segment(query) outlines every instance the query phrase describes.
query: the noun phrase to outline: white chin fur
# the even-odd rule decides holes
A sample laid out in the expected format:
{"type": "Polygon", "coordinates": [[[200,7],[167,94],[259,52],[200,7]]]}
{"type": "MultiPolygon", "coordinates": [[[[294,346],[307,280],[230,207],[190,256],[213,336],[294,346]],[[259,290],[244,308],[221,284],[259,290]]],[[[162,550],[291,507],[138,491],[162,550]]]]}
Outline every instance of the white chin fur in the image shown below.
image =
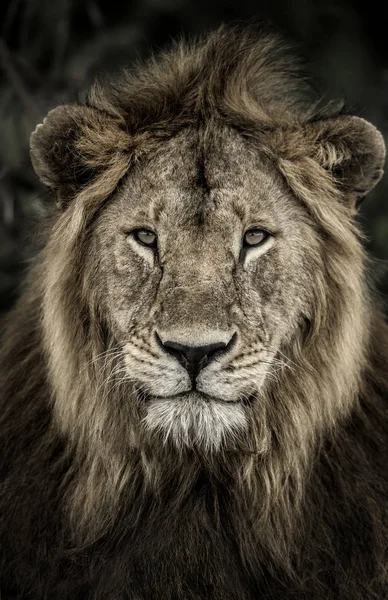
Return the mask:
{"type": "Polygon", "coordinates": [[[230,442],[237,438],[239,433],[247,429],[248,421],[242,405],[238,403],[226,403],[214,401],[207,401],[199,396],[195,396],[166,399],[151,399],[147,404],[147,413],[143,420],[144,424],[148,431],[161,434],[165,444],[170,439],[178,449],[189,448],[201,448],[205,451],[210,452],[219,450],[226,441],[230,442]]]}

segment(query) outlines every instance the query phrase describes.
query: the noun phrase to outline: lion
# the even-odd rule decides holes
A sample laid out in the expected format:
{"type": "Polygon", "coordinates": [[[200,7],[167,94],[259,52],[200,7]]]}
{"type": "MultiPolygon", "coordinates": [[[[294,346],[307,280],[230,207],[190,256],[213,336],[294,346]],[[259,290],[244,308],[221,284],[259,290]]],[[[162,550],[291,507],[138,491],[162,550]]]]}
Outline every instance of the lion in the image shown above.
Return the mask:
{"type": "Polygon", "coordinates": [[[25,600],[252,600],[257,599],[380,600],[388,594],[388,414],[388,328],[370,272],[374,265],[364,247],[365,238],[356,219],[360,202],[382,177],[386,150],[381,133],[365,119],[348,114],[341,103],[313,98],[301,65],[278,35],[264,29],[224,26],[199,40],[181,42],[109,83],[94,85],[83,103],[55,107],[31,135],[31,158],[35,171],[52,195],[52,213],[45,224],[42,248],[30,266],[20,298],[4,325],[0,358],[1,399],[0,576],[1,599],[25,600]]]}

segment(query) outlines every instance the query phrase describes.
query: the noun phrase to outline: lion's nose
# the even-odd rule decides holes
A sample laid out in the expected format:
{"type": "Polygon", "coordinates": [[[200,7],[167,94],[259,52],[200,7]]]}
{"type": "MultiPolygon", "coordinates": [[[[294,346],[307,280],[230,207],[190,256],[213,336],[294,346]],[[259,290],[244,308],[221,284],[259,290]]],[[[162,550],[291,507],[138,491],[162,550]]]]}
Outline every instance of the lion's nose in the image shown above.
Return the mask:
{"type": "Polygon", "coordinates": [[[207,345],[195,346],[186,345],[172,341],[168,341],[162,342],[157,333],[156,334],[159,345],[161,345],[163,349],[178,360],[188,371],[193,384],[198,373],[214,359],[229,350],[237,334],[234,334],[228,343],[222,342],[218,342],[207,345]]]}

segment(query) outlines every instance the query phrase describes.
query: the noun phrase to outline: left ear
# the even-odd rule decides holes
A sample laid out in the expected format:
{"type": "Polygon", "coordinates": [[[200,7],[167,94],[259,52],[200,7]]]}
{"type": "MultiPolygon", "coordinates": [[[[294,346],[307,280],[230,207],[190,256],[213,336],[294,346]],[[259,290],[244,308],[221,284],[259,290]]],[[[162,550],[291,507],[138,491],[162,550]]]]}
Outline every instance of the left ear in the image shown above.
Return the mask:
{"type": "Polygon", "coordinates": [[[307,124],[306,133],[312,148],[314,159],[332,174],[344,197],[348,202],[352,210],[356,210],[364,197],[375,187],[382,177],[386,151],[383,136],[372,124],[361,118],[353,116],[340,116],[307,124]]]}
{"type": "Polygon", "coordinates": [[[63,105],[55,108],[49,112],[42,124],[37,126],[30,139],[30,153],[33,166],[41,181],[55,192],[59,205],[65,208],[83,186],[89,183],[98,173],[102,173],[116,164],[118,155],[131,155],[133,142],[126,130],[126,125],[113,117],[97,109],[82,105],[63,105]]]}

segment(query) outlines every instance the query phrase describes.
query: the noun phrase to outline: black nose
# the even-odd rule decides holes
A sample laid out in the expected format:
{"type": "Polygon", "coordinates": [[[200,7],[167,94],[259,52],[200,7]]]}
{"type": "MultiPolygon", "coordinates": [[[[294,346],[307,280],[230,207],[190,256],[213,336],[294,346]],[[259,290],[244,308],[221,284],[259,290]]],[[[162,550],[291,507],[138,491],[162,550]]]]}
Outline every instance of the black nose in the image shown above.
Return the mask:
{"type": "Polygon", "coordinates": [[[234,334],[228,343],[220,342],[202,346],[191,346],[185,345],[171,341],[162,342],[157,333],[156,335],[159,345],[162,345],[162,348],[177,359],[187,370],[191,378],[192,384],[194,386],[195,379],[199,372],[215,358],[230,350],[234,344],[237,334],[237,333],[234,334]]]}

